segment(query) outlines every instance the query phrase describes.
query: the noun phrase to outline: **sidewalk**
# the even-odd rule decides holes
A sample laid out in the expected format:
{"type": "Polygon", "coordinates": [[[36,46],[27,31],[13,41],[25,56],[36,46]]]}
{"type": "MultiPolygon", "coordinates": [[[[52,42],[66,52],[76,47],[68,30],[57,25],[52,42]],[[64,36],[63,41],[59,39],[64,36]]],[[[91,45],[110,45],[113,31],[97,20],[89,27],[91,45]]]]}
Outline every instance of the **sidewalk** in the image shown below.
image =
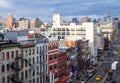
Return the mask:
{"type": "MultiPolygon", "coordinates": [[[[66,83],[81,83],[81,82],[87,74],[85,74],[81,73],[80,76],[80,80],[74,79],[74,80],[70,78],[68,81],[70,81],[66,83]]],[[[97,69],[96,70],[101,66],[102,62],[98,62],[98,66],[97,66],[93,69],[97,69]]]]}

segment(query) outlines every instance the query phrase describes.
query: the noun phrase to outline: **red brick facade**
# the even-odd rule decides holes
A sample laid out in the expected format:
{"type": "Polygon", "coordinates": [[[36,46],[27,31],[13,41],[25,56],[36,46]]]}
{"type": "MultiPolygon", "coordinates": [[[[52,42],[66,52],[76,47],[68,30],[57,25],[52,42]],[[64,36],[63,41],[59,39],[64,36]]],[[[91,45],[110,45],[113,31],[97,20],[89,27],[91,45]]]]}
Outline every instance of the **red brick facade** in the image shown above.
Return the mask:
{"type": "Polygon", "coordinates": [[[48,82],[50,82],[50,72],[51,72],[54,80],[52,80],[52,82],[55,81],[53,82],[57,81],[58,75],[58,42],[56,41],[50,41],[48,47],[48,82]]]}

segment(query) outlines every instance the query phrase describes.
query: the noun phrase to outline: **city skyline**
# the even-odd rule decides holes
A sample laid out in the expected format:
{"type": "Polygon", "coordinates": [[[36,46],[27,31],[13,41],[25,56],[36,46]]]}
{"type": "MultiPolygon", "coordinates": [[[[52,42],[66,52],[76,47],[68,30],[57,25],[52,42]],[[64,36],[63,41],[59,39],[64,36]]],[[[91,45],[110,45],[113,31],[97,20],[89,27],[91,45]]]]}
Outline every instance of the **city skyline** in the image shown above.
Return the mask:
{"type": "Polygon", "coordinates": [[[105,16],[108,10],[110,10],[110,11],[113,17],[114,16],[119,16],[119,14],[118,12],[120,9],[118,9],[120,6],[118,2],[118,0],[105,0],[107,1],[102,0],[98,1],[94,0],[83,0],[85,1],[79,0],[73,0],[75,1],[71,0],[62,1],[50,0],[51,1],[47,0],[45,1],[41,0],[33,1],[25,0],[21,1],[11,0],[12,1],[8,0],[0,0],[0,10],[3,12],[0,12],[0,16],[4,17],[6,18],[8,13],[12,13],[15,18],[17,18],[24,17],[30,19],[39,17],[37,18],[39,18],[44,21],[52,21],[52,16],[57,13],[59,13],[63,15],[64,16],[68,17],[68,18],[84,16],[89,16],[93,18],[101,17],[105,16]]]}

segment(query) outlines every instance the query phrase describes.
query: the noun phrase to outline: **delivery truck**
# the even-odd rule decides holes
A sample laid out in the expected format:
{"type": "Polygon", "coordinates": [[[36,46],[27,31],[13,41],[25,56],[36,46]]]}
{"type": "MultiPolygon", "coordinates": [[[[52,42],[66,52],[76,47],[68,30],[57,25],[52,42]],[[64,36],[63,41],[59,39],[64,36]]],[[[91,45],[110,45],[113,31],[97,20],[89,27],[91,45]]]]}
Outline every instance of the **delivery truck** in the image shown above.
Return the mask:
{"type": "Polygon", "coordinates": [[[114,61],[111,65],[111,70],[116,70],[117,69],[117,65],[118,61],[114,61]]]}

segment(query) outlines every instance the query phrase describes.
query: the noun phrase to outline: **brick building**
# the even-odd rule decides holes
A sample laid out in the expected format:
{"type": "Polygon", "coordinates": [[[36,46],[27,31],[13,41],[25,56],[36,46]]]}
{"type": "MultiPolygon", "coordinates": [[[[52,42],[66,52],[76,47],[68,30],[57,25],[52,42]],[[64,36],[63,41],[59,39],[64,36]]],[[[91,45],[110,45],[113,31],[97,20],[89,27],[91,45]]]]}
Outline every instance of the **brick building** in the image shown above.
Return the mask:
{"type": "Polygon", "coordinates": [[[67,48],[68,49],[64,48],[66,49],[59,50],[58,57],[58,79],[57,83],[66,83],[69,78],[70,72],[70,53],[69,52],[71,51],[67,48]]]}
{"type": "Polygon", "coordinates": [[[48,51],[48,82],[53,83],[55,83],[58,79],[58,43],[57,38],[49,38],[48,51]]]}

